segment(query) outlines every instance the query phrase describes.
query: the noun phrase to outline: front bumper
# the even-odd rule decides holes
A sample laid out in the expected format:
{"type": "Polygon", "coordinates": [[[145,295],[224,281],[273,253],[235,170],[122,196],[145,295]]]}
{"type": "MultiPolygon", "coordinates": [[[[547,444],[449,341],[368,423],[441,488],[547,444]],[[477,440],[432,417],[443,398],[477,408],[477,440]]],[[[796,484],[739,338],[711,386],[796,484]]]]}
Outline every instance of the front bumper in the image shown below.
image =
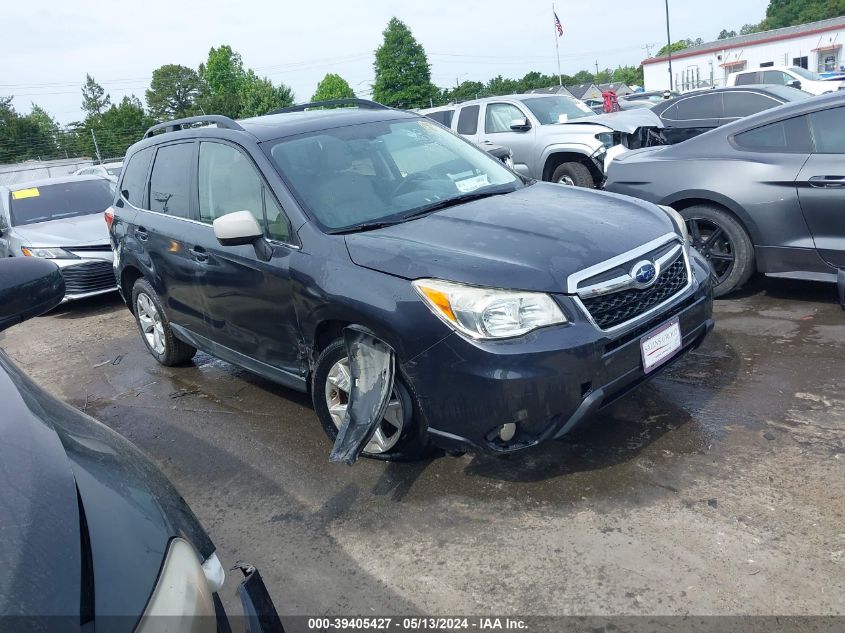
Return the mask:
{"type": "Polygon", "coordinates": [[[62,303],[117,291],[117,285],[112,262],[112,252],[102,252],[95,256],[75,259],[59,259],[53,260],[60,268],[65,279],[66,293],[62,303]]]}
{"type": "Polygon", "coordinates": [[[693,255],[690,259],[694,278],[692,285],[645,322],[611,335],[601,332],[581,314],[572,314],[569,325],[537,330],[517,339],[501,341],[473,341],[454,333],[402,366],[402,370],[415,392],[432,440],[437,445],[448,450],[470,450],[491,453],[514,452],[566,434],[592,414],[615,401],[660,371],[645,374],[642,367],[640,341],[642,336],[673,317],[678,316],[682,335],[682,348],[662,369],[698,346],[712,329],[712,293],[709,270],[699,257],[693,255]],[[514,437],[505,443],[498,436],[499,428],[510,423],[517,425],[514,437]]]}

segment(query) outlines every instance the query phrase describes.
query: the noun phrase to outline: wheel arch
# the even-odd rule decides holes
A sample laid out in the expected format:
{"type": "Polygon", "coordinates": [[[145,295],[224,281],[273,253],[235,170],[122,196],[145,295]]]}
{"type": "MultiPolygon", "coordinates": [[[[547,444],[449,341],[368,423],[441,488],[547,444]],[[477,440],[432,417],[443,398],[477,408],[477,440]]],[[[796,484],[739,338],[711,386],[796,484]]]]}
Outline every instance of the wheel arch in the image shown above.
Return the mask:
{"type": "Polygon", "coordinates": [[[756,225],[751,218],[739,204],[727,197],[714,192],[693,191],[691,192],[678,192],[660,201],[659,204],[670,206],[677,211],[681,211],[690,207],[698,205],[709,205],[718,207],[727,212],[736,219],[749,236],[753,247],[760,242],[760,235],[756,225]]]}
{"type": "Polygon", "coordinates": [[[544,181],[550,181],[555,169],[563,163],[572,162],[580,163],[589,169],[594,181],[596,187],[603,181],[604,175],[593,160],[584,152],[573,149],[560,148],[550,150],[548,154],[544,157],[543,167],[540,178],[544,181]]]}
{"type": "Polygon", "coordinates": [[[120,286],[122,294],[129,310],[134,314],[134,308],[132,300],[132,290],[137,280],[144,277],[144,276],[140,269],[133,265],[128,265],[123,268],[120,277],[120,286]]]}

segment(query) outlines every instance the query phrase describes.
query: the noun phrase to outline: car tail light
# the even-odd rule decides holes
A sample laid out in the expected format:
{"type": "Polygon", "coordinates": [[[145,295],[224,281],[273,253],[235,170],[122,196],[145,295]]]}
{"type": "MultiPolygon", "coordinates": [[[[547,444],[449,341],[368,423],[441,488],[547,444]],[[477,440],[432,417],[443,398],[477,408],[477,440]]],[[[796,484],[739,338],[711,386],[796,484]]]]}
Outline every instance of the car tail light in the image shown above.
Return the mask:
{"type": "Polygon", "coordinates": [[[104,212],[104,218],[108,228],[111,229],[114,219],[114,211],[113,207],[108,207],[104,212]]]}

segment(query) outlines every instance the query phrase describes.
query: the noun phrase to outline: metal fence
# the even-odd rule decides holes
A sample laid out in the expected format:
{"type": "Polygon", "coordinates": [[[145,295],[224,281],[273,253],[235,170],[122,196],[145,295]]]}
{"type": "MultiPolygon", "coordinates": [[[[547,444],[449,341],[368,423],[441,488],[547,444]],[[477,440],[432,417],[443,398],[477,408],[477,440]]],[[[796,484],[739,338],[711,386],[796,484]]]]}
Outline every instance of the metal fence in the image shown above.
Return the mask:
{"type": "MultiPolygon", "coordinates": [[[[82,168],[93,165],[97,162],[91,158],[81,157],[46,161],[40,161],[32,160],[14,164],[0,165],[0,185],[12,185],[35,180],[69,175],[82,168]]],[[[122,157],[103,160],[102,163],[122,161],[122,157]]]]}

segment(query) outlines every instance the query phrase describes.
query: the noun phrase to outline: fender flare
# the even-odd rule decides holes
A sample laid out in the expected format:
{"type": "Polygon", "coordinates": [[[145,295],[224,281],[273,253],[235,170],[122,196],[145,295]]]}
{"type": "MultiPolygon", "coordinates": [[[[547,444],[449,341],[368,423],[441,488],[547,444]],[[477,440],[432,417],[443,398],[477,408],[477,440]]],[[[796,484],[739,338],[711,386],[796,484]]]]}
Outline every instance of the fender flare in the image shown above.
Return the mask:
{"type": "Polygon", "coordinates": [[[758,244],[760,240],[760,234],[756,224],[742,206],[732,199],[719,193],[707,190],[690,189],[672,193],[662,198],[658,203],[673,207],[678,203],[695,200],[705,202],[710,202],[725,208],[733,214],[740,222],[748,233],[753,244],[758,244]]]}

